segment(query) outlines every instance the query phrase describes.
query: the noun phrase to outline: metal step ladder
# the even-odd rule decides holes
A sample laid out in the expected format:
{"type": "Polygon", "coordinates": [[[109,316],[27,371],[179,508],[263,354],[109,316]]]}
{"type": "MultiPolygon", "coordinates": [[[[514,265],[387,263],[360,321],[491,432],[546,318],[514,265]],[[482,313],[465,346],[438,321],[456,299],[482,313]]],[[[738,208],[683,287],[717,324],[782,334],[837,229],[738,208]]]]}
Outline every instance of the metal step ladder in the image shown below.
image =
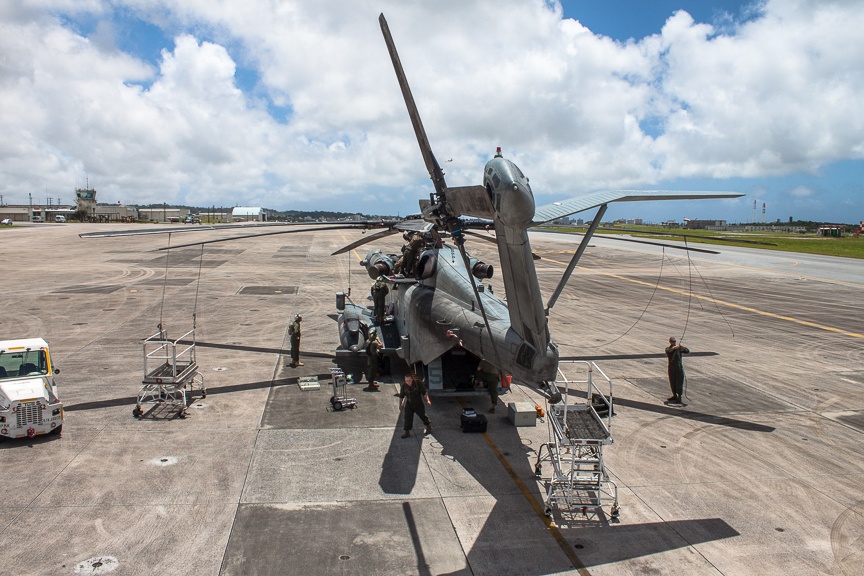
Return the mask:
{"type": "Polygon", "coordinates": [[[543,481],[546,492],[545,514],[552,517],[553,507],[569,511],[581,511],[586,517],[589,510],[601,514],[603,505],[610,505],[609,515],[613,519],[619,517],[618,488],[610,478],[603,457],[603,448],[613,442],[610,430],[613,413],[612,382],[593,361],[560,361],[558,371],[558,379],[550,386],[553,397],[560,392],[561,402],[547,406],[547,424],[550,440],[539,447],[534,473],[543,481]],[[587,392],[583,401],[573,401],[569,395],[569,388],[584,385],[587,392]],[[601,376],[603,387],[609,389],[606,395],[594,383],[595,372],[601,376]],[[551,476],[543,476],[543,463],[551,464],[551,476]],[[575,379],[580,372],[584,368],[584,379],[575,379]]]}

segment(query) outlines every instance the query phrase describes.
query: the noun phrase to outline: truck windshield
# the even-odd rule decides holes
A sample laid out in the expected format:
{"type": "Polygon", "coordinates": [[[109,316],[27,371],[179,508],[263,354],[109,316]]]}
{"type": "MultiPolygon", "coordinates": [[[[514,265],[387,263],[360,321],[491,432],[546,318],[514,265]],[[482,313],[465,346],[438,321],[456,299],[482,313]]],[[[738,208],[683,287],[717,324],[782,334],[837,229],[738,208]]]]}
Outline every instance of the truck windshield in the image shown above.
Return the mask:
{"type": "Polygon", "coordinates": [[[43,375],[47,374],[47,358],[44,350],[30,350],[30,351],[6,353],[0,353],[0,379],[5,378],[12,378],[30,375],[43,375]]]}

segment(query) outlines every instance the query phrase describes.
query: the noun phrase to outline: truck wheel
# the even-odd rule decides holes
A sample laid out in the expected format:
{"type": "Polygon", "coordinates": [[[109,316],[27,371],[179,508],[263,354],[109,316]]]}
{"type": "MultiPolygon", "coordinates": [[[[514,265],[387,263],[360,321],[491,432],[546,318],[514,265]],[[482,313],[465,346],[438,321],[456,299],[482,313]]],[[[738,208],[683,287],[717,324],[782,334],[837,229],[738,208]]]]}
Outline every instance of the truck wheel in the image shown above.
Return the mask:
{"type": "Polygon", "coordinates": [[[62,430],[63,425],[61,424],[55,428],[50,431],[49,434],[54,435],[60,435],[62,430]]]}

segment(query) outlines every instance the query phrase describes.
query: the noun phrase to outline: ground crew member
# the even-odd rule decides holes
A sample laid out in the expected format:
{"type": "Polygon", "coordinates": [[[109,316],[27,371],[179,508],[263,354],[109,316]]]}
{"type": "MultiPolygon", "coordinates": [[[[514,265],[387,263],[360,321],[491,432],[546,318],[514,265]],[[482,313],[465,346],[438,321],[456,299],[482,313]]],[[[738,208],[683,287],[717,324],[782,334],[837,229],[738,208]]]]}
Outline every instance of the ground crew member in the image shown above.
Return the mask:
{"type": "Polygon", "coordinates": [[[303,366],[304,364],[299,361],[299,354],[301,335],[300,321],[302,321],[302,317],[299,313],[295,314],[293,322],[289,325],[289,332],[291,351],[291,356],[292,360],[289,367],[303,366]]]}
{"type": "Polygon", "coordinates": [[[377,332],[373,327],[370,331],[369,342],[367,345],[368,361],[368,369],[367,374],[368,390],[374,390],[378,389],[379,385],[375,380],[378,374],[381,354],[380,350],[383,346],[381,342],[377,337],[377,332]]]}
{"type": "Polygon", "coordinates": [[[431,402],[424,384],[419,378],[415,378],[414,374],[409,372],[405,374],[404,381],[399,394],[400,400],[399,406],[400,411],[404,411],[404,431],[400,438],[408,438],[413,427],[414,414],[416,413],[426,426],[425,433],[428,434],[432,433],[432,428],[431,423],[425,412],[425,405],[431,406],[431,402]]]}
{"type": "Polygon", "coordinates": [[[475,374],[475,379],[484,383],[487,387],[489,392],[491,403],[490,413],[494,413],[498,402],[498,386],[500,379],[500,373],[491,363],[484,359],[478,365],[475,374]]]}
{"type": "Polygon", "coordinates": [[[415,233],[409,241],[407,245],[403,247],[402,272],[406,277],[413,277],[415,273],[415,267],[418,255],[427,244],[423,235],[419,233],[415,233]]]}
{"type": "Polygon", "coordinates": [[[372,299],[373,297],[375,321],[379,326],[383,324],[385,313],[386,304],[385,300],[386,296],[389,292],[389,289],[386,284],[383,276],[379,276],[378,278],[371,288],[372,299]]]}
{"type": "Polygon", "coordinates": [[[683,365],[682,354],[687,354],[691,351],[684,346],[676,344],[676,337],[669,337],[669,345],[665,350],[668,360],[668,374],[672,395],[666,402],[669,403],[681,403],[685,376],[683,365]]]}

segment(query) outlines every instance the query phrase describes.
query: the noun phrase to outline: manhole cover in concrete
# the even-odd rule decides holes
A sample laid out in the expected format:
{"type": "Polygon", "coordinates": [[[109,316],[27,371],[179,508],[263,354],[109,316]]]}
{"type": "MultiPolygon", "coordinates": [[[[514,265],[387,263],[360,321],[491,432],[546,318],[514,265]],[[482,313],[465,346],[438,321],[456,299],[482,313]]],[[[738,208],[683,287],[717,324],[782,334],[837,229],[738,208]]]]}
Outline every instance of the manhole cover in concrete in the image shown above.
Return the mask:
{"type": "Polygon", "coordinates": [[[163,456],[152,459],[149,463],[158,466],[168,466],[176,464],[179,460],[178,457],[172,456],[163,456]]]}
{"type": "Polygon", "coordinates": [[[113,571],[120,565],[116,558],[109,556],[98,556],[86,560],[77,564],[74,570],[75,574],[96,575],[107,574],[113,571]]]}

